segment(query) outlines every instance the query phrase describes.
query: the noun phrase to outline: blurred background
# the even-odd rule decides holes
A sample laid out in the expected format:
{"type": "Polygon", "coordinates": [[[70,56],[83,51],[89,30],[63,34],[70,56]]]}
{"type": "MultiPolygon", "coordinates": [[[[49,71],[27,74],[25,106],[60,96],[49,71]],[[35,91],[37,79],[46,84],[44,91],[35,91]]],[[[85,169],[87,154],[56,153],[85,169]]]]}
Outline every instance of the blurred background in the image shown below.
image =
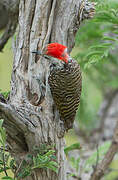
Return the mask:
{"type": "MultiPolygon", "coordinates": [[[[118,0],[96,0],[96,14],[93,19],[82,22],[81,26],[76,35],[75,46],[72,51],[71,56],[77,60],[81,67],[83,79],[81,102],[76,116],[76,120],[74,125],[74,129],[68,132],[65,137],[66,141],[66,145],[68,146],[74,143],[80,142],[80,144],[88,149],[88,151],[96,151],[96,146],[100,146],[104,150],[99,150],[104,155],[103,151],[108,149],[109,145],[109,142],[112,138],[115,126],[118,119],[118,0]]],[[[0,92],[10,91],[10,82],[12,67],[13,60],[12,43],[12,39],[9,39],[2,52],[0,52],[0,92]]],[[[118,180],[118,160],[117,156],[116,156],[104,178],[106,180],[118,180]]],[[[73,171],[78,174],[78,167],[79,161],[77,157],[79,157],[79,153],[75,153],[74,155],[70,154],[69,158],[70,158],[72,168],[77,170],[73,171]]],[[[5,24],[3,23],[0,27],[0,35],[2,36],[7,23],[5,24]]],[[[0,21],[3,13],[0,7],[0,21]]],[[[88,165],[90,166],[95,163],[95,159],[88,165]]],[[[8,20],[3,18],[4,22],[8,20]]]]}
{"type": "Polygon", "coordinates": [[[3,51],[4,52],[0,52],[0,87],[1,91],[9,91],[10,89],[10,85],[11,73],[12,69],[13,55],[11,44],[11,38],[6,45],[3,51]]]}

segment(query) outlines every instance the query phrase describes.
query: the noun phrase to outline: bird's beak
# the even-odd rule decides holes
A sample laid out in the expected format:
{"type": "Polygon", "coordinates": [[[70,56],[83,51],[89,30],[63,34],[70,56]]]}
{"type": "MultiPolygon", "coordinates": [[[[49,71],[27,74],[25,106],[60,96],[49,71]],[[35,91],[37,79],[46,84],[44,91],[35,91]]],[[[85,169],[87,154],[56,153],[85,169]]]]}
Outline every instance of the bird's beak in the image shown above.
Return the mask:
{"type": "Polygon", "coordinates": [[[37,55],[43,55],[41,51],[32,51],[32,53],[35,53],[37,55]]]}
{"type": "Polygon", "coordinates": [[[40,51],[32,51],[32,53],[36,53],[34,54],[39,55],[46,58],[46,59],[50,59],[48,58],[50,57],[44,54],[40,51]]]}

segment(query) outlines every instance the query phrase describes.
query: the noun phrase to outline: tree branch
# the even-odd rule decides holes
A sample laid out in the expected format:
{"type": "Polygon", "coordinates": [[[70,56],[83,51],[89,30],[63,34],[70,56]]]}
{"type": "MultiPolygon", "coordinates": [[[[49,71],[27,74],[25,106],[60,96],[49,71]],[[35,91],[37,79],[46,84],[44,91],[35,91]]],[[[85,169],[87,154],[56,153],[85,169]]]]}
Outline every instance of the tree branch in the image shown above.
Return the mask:
{"type": "Polygon", "coordinates": [[[15,33],[16,28],[17,24],[17,21],[13,20],[15,19],[10,19],[8,22],[8,23],[2,36],[0,39],[0,51],[2,51],[2,50],[11,36],[15,33]]]}
{"type": "Polygon", "coordinates": [[[91,176],[91,179],[89,180],[100,180],[103,176],[105,172],[108,168],[113,159],[115,155],[118,151],[118,121],[114,132],[114,133],[112,142],[110,147],[100,164],[98,164],[91,176]]]}
{"type": "Polygon", "coordinates": [[[4,170],[5,175],[8,176],[6,168],[5,155],[6,154],[2,153],[3,162],[4,170]]]}
{"type": "Polygon", "coordinates": [[[7,142],[11,144],[14,144],[14,148],[12,149],[12,153],[16,151],[18,151],[19,152],[24,150],[27,151],[27,147],[28,148],[26,143],[24,133],[27,133],[29,130],[29,126],[32,130],[34,126],[32,124],[27,118],[20,114],[19,110],[13,106],[9,104],[7,104],[0,102],[0,118],[3,118],[4,120],[3,126],[6,128],[7,136],[7,142]]]}
{"type": "Polygon", "coordinates": [[[1,21],[5,20],[7,24],[6,23],[4,29],[5,27],[5,29],[3,34],[1,38],[0,39],[0,51],[2,51],[2,50],[9,39],[15,32],[17,26],[18,16],[18,12],[19,0],[2,0],[0,3],[0,8],[1,6],[2,10],[0,10],[0,12],[2,16],[0,16],[0,21],[1,21]],[[4,12],[3,10],[4,8],[4,12]],[[4,20],[3,18],[4,16],[4,20]],[[6,20],[5,18],[6,16],[6,20]]]}

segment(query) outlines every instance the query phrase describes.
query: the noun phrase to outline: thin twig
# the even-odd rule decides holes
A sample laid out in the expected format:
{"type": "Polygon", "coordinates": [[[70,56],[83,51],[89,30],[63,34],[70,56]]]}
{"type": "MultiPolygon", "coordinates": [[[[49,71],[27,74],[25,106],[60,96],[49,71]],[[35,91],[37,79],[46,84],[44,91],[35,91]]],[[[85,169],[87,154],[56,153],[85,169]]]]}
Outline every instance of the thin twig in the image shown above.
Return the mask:
{"type": "Polygon", "coordinates": [[[2,154],[3,161],[4,171],[4,172],[7,177],[8,175],[6,169],[5,159],[4,155],[4,151],[2,154]]]}
{"type": "Polygon", "coordinates": [[[23,160],[24,159],[22,159],[15,173],[14,174],[14,179],[15,179],[21,167],[23,160]]]}
{"type": "Polygon", "coordinates": [[[96,164],[94,169],[97,169],[98,164],[99,160],[99,153],[98,144],[96,145],[97,153],[96,164]]]}

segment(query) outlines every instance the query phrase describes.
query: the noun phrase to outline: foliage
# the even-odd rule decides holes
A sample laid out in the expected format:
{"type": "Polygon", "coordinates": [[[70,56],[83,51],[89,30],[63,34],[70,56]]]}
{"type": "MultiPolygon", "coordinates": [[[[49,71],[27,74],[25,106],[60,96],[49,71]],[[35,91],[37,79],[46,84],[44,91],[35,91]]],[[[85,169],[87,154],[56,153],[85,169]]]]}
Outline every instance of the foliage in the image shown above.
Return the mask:
{"type": "MultiPolygon", "coordinates": [[[[97,113],[101,101],[106,92],[110,89],[118,89],[118,62],[117,58],[118,40],[118,0],[103,0],[101,3],[101,0],[96,0],[97,4],[96,9],[96,13],[95,17],[91,20],[84,22],[78,32],[76,36],[76,44],[75,49],[74,58],[77,59],[81,67],[83,75],[83,86],[81,99],[79,109],[77,116],[79,120],[79,129],[80,127],[87,136],[91,130],[96,127],[99,123],[99,119],[97,113]]],[[[83,167],[83,171],[86,173],[92,171],[92,168],[96,166],[102,159],[104,155],[107,151],[110,145],[110,142],[106,142],[102,145],[87,158],[83,167]]],[[[76,173],[69,175],[79,179],[78,172],[80,167],[81,157],[70,157],[71,164],[75,169],[76,173]]]]}
{"type": "Polygon", "coordinates": [[[73,144],[69,146],[64,148],[64,151],[67,156],[69,154],[67,153],[73,150],[80,150],[81,148],[81,147],[80,143],[77,143],[73,144]]]}
{"type": "MultiPolygon", "coordinates": [[[[76,39],[76,47],[78,47],[80,52],[76,54],[75,58],[77,58],[81,65],[81,66],[86,73],[87,70],[89,75],[90,68],[94,68],[97,72],[98,74],[103,75],[102,79],[102,86],[105,81],[108,82],[109,78],[109,73],[115,71],[118,64],[118,62],[116,58],[116,53],[113,51],[117,50],[118,42],[118,12],[117,8],[118,6],[118,2],[115,0],[111,2],[110,0],[105,0],[97,4],[95,17],[90,21],[85,23],[80,29],[77,34],[76,39]]],[[[94,80],[94,82],[98,77],[97,75],[94,80]]],[[[94,74],[90,74],[91,77],[94,74]]]]}
{"type": "Polygon", "coordinates": [[[118,89],[118,70],[117,72],[118,64],[117,56],[118,40],[118,0],[104,0],[101,2],[100,0],[96,0],[97,3],[96,8],[96,13],[95,17],[91,20],[84,22],[81,26],[76,36],[76,41],[75,50],[76,52],[73,58],[77,59],[81,67],[83,74],[83,86],[81,99],[78,113],[79,121],[79,126],[89,131],[94,128],[99,124],[99,120],[97,114],[98,109],[101,101],[105,94],[108,89],[118,89]],[[92,90],[91,88],[92,85],[92,90]]]}
{"type": "Polygon", "coordinates": [[[2,179],[13,180],[24,178],[30,175],[34,169],[42,168],[45,169],[50,169],[56,173],[58,173],[58,165],[56,161],[55,151],[51,149],[52,147],[53,146],[49,146],[49,147],[44,144],[39,147],[35,147],[34,150],[34,154],[28,154],[26,158],[27,159],[23,159],[18,167],[16,166],[15,159],[11,157],[6,148],[6,132],[4,127],[2,127],[3,123],[3,120],[0,120],[0,145],[1,143],[0,150],[0,173],[3,173],[4,171],[5,176],[2,177],[2,179]],[[8,174],[7,170],[11,170],[13,172],[14,176],[15,177],[12,177],[8,176],[8,174]]]}
{"type": "Polygon", "coordinates": [[[10,154],[5,152],[6,148],[6,133],[5,128],[2,127],[3,121],[4,120],[0,120],[0,137],[1,135],[0,140],[0,145],[1,143],[0,152],[0,173],[4,172],[5,176],[1,178],[4,179],[10,180],[10,179],[12,180],[13,178],[8,176],[7,171],[8,170],[13,168],[13,162],[12,164],[13,160],[12,158],[9,162],[10,154]]]}
{"type": "Polygon", "coordinates": [[[10,91],[7,91],[3,92],[0,88],[0,93],[7,99],[9,95],[10,91]]]}

